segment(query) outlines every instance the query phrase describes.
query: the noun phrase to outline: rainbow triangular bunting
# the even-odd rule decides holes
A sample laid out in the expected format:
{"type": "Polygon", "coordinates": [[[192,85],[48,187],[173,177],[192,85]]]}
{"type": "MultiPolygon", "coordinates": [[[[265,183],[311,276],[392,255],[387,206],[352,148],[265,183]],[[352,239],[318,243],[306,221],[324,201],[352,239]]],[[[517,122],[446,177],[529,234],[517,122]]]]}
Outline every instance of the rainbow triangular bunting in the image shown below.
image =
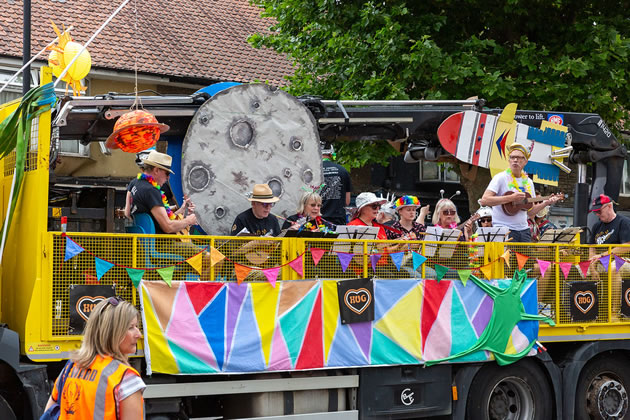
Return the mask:
{"type": "Polygon", "coordinates": [[[270,284],[275,288],[276,281],[279,273],[280,267],[274,267],[268,269],[262,270],[264,275],[265,275],[270,284]]]}
{"type": "Polygon", "coordinates": [[[145,270],[130,268],[126,268],[126,271],[133,284],[136,289],[139,288],[140,281],[141,281],[144,274],[145,270]]]}
{"type": "Polygon", "coordinates": [[[469,269],[463,269],[461,270],[457,270],[458,275],[464,286],[465,287],[468,280],[471,274],[471,270],[469,269]]]}
{"type": "Polygon", "coordinates": [[[544,277],[545,274],[551,263],[552,262],[548,261],[537,259],[537,263],[538,263],[541,274],[541,277],[544,277]]]}
{"type": "Polygon", "coordinates": [[[337,252],[337,256],[339,261],[341,265],[342,271],[345,273],[350,263],[350,262],[354,256],[355,255],[351,253],[347,253],[337,252]]]}
{"type": "Polygon", "coordinates": [[[296,258],[288,263],[289,266],[301,277],[303,277],[303,255],[301,255],[296,258]]]}
{"type": "Polygon", "coordinates": [[[484,275],[487,279],[491,279],[491,275],[492,269],[491,264],[487,264],[479,267],[480,270],[484,275]]]}
{"type": "Polygon", "coordinates": [[[509,262],[511,254],[511,252],[508,248],[501,256],[501,257],[504,261],[506,265],[510,268],[510,262],[509,262]]]}
{"type": "Polygon", "coordinates": [[[248,275],[251,272],[252,268],[236,263],[234,263],[234,267],[237,280],[237,284],[241,284],[248,275]]]}
{"type": "Polygon", "coordinates": [[[211,246],[210,250],[211,266],[214,267],[214,265],[226,258],[225,257],[222,253],[215,248],[211,246]]]}
{"type": "Polygon", "coordinates": [[[99,282],[103,275],[113,267],[114,267],[114,264],[96,257],[95,258],[95,266],[96,270],[97,278],[99,282]]]}
{"type": "Polygon", "coordinates": [[[515,252],[518,264],[518,269],[521,270],[524,266],[529,258],[529,257],[523,254],[516,252],[515,252]]]}
{"type": "Polygon", "coordinates": [[[317,265],[323,256],[325,254],[326,250],[318,248],[311,248],[310,250],[314,265],[317,266],[317,265]]]}
{"type": "Polygon", "coordinates": [[[443,266],[439,264],[435,264],[435,266],[434,268],[436,272],[437,279],[438,283],[444,276],[449,269],[448,267],[443,266]]]}
{"type": "Polygon", "coordinates": [[[404,254],[404,252],[395,252],[397,253],[393,253],[389,254],[391,259],[399,272],[402,265],[404,254]]]}
{"type": "Polygon", "coordinates": [[[587,273],[591,263],[591,261],[584,261],[579,263],[578,264],[579,268],[583,275],[583,277],[587,277],[587,273]]]}
{"type": "Polygon", "coordinates": [[[615,265],[617,273],[619,270],[626,262],[623,258],[620,257],[615,254],[613,254],[615,261],[615,265]]]}
{"type": "Polygon", "coordinates": [[[573,264],[569,262],[561,262],[559,263],[558,263],[562,272],[563,272],[565,280],[567,279],[568,275],[573,264]]]}
{"type": "Polygon", "coordinates": [[[375,273],[376,270],[376,266],[378,262],[382,256],[382,254],[371,254],[369,257],[371,265],[372,268],[375,273]]]}
{"type": "Polygon", "coordinates": [[[201,274],[202,270],[202,261],[203,255],[202,253],[198,253],[198,254],[188,259],[187,262],[192,268],[200,274],[201,274]]]}
{"type": "Polygon", "coordinates": [[[414,251],[412,254],[413,266],[413,270],[416,271],[420,266],[426,262],[427,258],[420,254],[414,251]]]}
{"type": "Polygon", "coordinates": [[[169,285],[169,287],[171,286],[173,274],[174,272],[175,266],[171,266],[162,268],[156,270],[157,272],[161,277],[164,281],[165,283],[169,285]]]}
{"type": "Polygon", "coordinates": [[[66,238],[65,258],[64,261],[66,261],[70,259],[76,255],[84,251],[84,248],[83,248],[71,239],[67,237],[66,238]]]}

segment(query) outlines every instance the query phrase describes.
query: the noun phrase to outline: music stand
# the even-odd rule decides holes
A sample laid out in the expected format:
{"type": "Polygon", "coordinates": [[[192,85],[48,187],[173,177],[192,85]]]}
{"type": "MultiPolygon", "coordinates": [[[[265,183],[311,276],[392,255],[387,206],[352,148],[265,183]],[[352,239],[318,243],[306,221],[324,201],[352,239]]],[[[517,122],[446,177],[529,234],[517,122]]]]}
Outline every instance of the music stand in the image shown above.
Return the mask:
{"type": "MultiPolygon", "coordinates": [[[[431,226],[426,228],[425,237],[423,238],[427,241],[450,242],[457,242],[462,233],[459,229],[445,229],[438,226],[431,226]]],[[[440,245],[438,255],[441,258],[451,258],[457,245],[449,244],[447,245],[440,245]]],[[[439,244],[425,244],[425,257],[434,257],[439,244]]]]}
{"type": "MultiPolygon", "coordinates": [[[[377,239],[379,231],[379,227],[371,226],[338,225],[336,228],[337,239],[350,239],[373,240],[377,239]]],[[[333,248],[333,252],[338,252],[358,254],[363,254],[363,245],[360,243],[350,244],[352,243],[335,242],[333,248]]]]}
{"type": "Polygon", "coordinates": [[[547,229],[539,240],[539,242],[544,243],[563,243],[567,244],[572,242],[575,240],[575,236],[583,230],[578,227],[570,227],[562,229],[547,229]]]}
{"type": "Polygon", "coordinates": [[[476,232],[478,234],[478,238],[477,238],[479,242],[505,242],[506,237],[509,233],[509,229],[504,226],[495,226],[491,227],[479,227],[476,232]]]}

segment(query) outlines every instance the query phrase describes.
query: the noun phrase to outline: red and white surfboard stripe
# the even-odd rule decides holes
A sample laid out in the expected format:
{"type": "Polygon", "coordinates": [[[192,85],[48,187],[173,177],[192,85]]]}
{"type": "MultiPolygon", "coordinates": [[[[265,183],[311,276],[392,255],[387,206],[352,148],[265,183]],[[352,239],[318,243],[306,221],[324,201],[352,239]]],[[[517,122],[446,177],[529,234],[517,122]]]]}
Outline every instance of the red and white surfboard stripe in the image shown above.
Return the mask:
{"type": "Polygon", "coordinates": [[[483,167],[487,168],[489,164],[493,138],[497,120],[496,116],[480,113],[473,111],[465,111],[462,116],[457,138],[457,146],[454,154],[459,160],[483,167]]]}

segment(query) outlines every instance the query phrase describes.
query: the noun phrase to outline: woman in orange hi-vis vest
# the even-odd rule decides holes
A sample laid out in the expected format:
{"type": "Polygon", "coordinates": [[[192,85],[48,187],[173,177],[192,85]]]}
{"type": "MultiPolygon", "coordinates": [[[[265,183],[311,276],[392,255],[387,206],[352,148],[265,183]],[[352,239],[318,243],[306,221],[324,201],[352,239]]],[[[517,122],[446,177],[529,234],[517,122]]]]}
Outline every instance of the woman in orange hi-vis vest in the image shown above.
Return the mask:
{"type": "Polygon", "coordinates": [[[146,386],[137,371],[129,365],[128,355],[136,352],[136,344],[141,335],[138,325],[139,314],[134,306],[118,297],[110,297],[97,304],[90,315],[85,327],[83,343],[77,353],[73,356],[57,379],[51,396],[46,407],[47,410],[59,403],[59,418],[71,420],[97,419],[110,420],[135,420],[144,418],[144,403],[142,394],[146,386]]]}

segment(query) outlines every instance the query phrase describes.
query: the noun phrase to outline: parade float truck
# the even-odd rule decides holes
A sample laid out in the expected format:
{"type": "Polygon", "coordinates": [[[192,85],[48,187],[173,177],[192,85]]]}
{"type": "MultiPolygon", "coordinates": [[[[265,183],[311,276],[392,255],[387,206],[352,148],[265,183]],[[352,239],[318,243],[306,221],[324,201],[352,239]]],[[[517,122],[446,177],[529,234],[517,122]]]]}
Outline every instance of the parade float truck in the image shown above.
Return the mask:
{"type": "MultiPolygon", "coordinates": [[[[343,102],[294,97],[265,85],[212,86],[193,95],[142,97],[142,108],[170,127],[158,141],[174,158],[173,192],[193,198],[200,227],[195,236],[154,235],[154,225],[143,216],[127,222],[115,211],[124,206],[126,184],[133,175],[117,170],[122,159],[134,166],[135,155],[101,147],[113,131],[115,120],[129,111],[136,98],[113,94],[96,97],[35,97],[28,108],[17,101],[0,107],[0,120],[7,121],[16,109],[25,115],[17,123],[15,149],[3,150],[2,217],[10,227],[3,243],[0,333],[0,419],[38,418],[62,365],[80,345],[82,329],[92,307],[106,296],[118,295],[136,304],[141,312],[144,338],[131,362],[145,378],[146,416],[155,419],[279,417],[330,418],[578,419],[627,418],[630,381],[628,316],[630,303],[623,248],[597,247],[601,257],[589,264],[590,249],[569,232],[549,243],[521,244],[492,241],[462,242],[376,240],[369,230],[341,229],[336,233],[304,230],[278,237],[227,236],[234,216],[249,207],[246,194],[255,183],[267,182],[281,199],[272,212],[281,218],[292,214],[302,187],[321,184],[320,140],[392,140],[404,146],[410,158],[435,160],[451,154],[438,135],[441,124],[454,114],[500,120],[501,110],[484,109],[482,101],[343,102]],[[61,154],[66,143],[89,147],[92,154],[77,165],[61,154]]],[[[625,155],[603,121],[591,114],[554,113],[565,127],[564,144],[552,143],[556,151],[571,143],[574,163],[611,166],[625,155]]],[[[520,111],[520,122],[538,129],[549,113],[520,111]]],[[[591,187],[609,190],[620,180],[605,179],[606,167],[592,177],[603,181],[591,187]]],[[[453,149],[463,163],[482,146],[469,154],[453,149]]],[[[51,80],[50,71],[44,67],[41,78],[51,80]]]]}

